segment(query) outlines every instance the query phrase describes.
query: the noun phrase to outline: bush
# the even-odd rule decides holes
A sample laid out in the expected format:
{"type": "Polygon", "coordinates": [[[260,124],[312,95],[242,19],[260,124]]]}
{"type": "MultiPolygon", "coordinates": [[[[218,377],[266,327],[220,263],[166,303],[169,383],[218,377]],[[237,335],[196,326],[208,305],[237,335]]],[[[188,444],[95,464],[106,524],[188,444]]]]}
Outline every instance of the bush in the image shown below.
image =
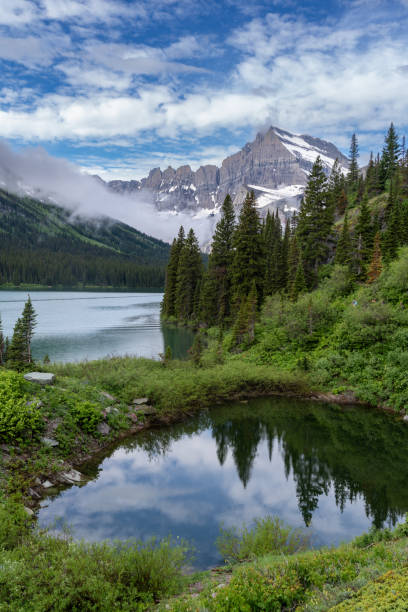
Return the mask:
{"type": "Polygon", "coordinates": [[[22,539],[28,534],[31,524],[31,520],[21,504],[11,499],[0,498],[0,548],[7,550],[12,549],[21,543],[22,539]]]}
{"type": "Polygon", "coordinates": [[[114,610],[125,612],[135,612],[152,608],[153,603],[161,597],[177,593],[183,582],[181,569],[186,559],[186,549],[183,545],[173,546],[171,540],[113,544],[92,544],[74,542],[69,538],[55,538],[46,533],[38,532],[28,537],[21,548],[16,548],[9,553],[0,551],[0,609],[30,611],[55,610],[59,612],[84,611],[110,612],[114,610]]]}
{"type": "Polygon", "coordinates": [[[305,548],[308,542],[308,538],[302,530],[298,529],[294,529],[285,525],[278,517],[268,516],[262,519],[256,519],[253,528],[249,530],[245,525],[239,531],[235,528],[225,529],[221,528],[221,534],[217,541],[217,546],[224,559],[229,562],[240,562],[250,560],[264,555],[270,553],[281,553],[292,554],[305,548]]]}
{"type": "Polygon", "coordinates": [[[22,442],[37,435],[43,427],[43,420],[37,408],[33,405],[29,405],[26,393],[26,384],[22,375],[15,372],[5,370],[0,372],[0,438],[8,442],[22,442]]]}
{"type": "Polygon", "coordinates": [[[89,401],[75,403],[71,408],[71,414],[75,422],[81,429],[87,433],[92,434],[96,433],[96,428],[102,419],[102,414],[100,409],[97,404],[95,404],[89,401]]]}

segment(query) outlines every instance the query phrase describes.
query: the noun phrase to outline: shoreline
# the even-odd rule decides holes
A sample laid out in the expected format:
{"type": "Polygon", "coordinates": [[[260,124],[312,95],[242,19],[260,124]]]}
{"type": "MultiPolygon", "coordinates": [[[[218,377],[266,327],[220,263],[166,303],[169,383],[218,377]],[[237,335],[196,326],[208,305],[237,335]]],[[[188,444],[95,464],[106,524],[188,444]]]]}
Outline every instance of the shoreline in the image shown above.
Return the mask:
{"type": "MultiPolygon", "coordinates": [[[[24,497],[25,506],[32,510],[34,514],[38,511],[41,501],[46,498],[48,489],[64,489],[76,485],[85,485],[89,479],[79,471],[83,465],[93,460],[99,455],[105,454],[110,448],[114,449],[122,440],[132,438],[141,432],[158,428],[168,427],[174,424],[183,422],[193,417],[201,411],[212,410],[210,406],[200,405],[192,409],[172,414],[152,413],[143,423],[131,424],[128,429],[119,431],[113,438],[98,440],[94,438],[85,453],[75,453],[60,464],[61,473],[49,472],[43,472],[32,475],[33,482],[28,486],[27,493],[24,497]],[[63,475],[70,472],[75,472],[81,475],[81,480],[68,482],[63,475]],[[45,482],[53,483],[53,487],[46,488],[35,482],[39,477],[45,482]],[[35,495],[29,494],[34,491],[35,495]]],[[[291,398],[307,402],[317,402],[323,404],[336,404],[342,406],[355,405],[372,410],[379,410],[388,412],[397,416],[399,412],[388,407],[374,406],[358,400],[351,392],[336,394],[320,392],[299,393],[288,391],[265,392],[259,391],[237,393],[227,401],[213,400],[214,408],[221,405],[237,401],[248,401],[252,399],[282,397],[291,398]]]]}

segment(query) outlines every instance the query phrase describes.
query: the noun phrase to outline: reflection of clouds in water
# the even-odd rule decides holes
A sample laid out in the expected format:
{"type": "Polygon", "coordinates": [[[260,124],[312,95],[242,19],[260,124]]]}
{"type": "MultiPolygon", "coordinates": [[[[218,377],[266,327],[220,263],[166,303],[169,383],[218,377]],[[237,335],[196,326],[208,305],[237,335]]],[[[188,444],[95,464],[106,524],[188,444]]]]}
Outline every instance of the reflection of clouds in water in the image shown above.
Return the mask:
{"type": "MultiPolygon", "coordinates": [[[[227,526],[250,524],[254,518],[268,514],[277,515],[293,526],[303,526],[296,496],[296,486],[291,472],[286,480],[283,461],[279,448],[274,449],[270,463],[266,441],[260,443],[249,483],[245,489],[238,477],[232,454],[228,455],[224,465],[220,466],[216,453],[216,443],[208,430],[197,436],[185,436],[172,443],[170,451],[152,461],[144,451],[121,448],[102,464],[99,479],[90,483],[84,488],[75,487],[67,491],[41,513],[41,524],[47,523],[60,515],[73,524],[76,536],[94,540],[118,537],[143,537],[159,533],[163,536],[170,533],[183,535],[187,529],[198,538],[204,538],[203,534],[217,532],[220,524],[227,526]]],[[[314,544],[336,543],[362,532],[369,527],[362,500],[346,505],[342,515],[336,506],[333,491],[319,497],[319,508],[315,511],[311,528],[314,544]]]]}

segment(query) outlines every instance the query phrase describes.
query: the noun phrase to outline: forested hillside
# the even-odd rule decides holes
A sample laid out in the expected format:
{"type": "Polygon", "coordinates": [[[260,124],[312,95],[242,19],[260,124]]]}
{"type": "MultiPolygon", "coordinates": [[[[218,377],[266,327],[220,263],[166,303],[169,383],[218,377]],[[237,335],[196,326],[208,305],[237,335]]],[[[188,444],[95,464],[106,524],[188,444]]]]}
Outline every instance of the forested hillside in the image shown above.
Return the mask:
{"type": "Polygon", "coordinates": [[[185,239],[183,229],[172,245],[162,311],[165,317],[200,329],[193,352],[196,362],[243,360],[254,365],[271,365],[291,371],[303,371],[313,388],[336,392],[352,390],[357,398],[373,404],[403,409],[408,400],[406,369],[408,357],[408,158],[392,124],[386,136],[382,154],[371,160],[364,174],[358,169],[358,143],[354,135],[351,143],[349,172],[345,177],[335,163],[330,177],[326,178],[319,158],[314,164],[299,212],[287,223],[283,233],[278,215],[268,216],[263,224],[259,219],[252,194],[248,194],[237,221],[228,196],[224,202],[222,218],[216,227],[208,269],[203,269],[197,257],[197,248],[192,231],[185,239]]]}
{"type": "Polygon", "coordinates": [[[70,212],[57,206],[26,197],[22,197],[0,190],[0,285],[13,285],[26,284],[73,287],[80,286],[104,286],[137,288],[162,287],[164,279],[164,267],[168,258],[169,246],[165,243],[144,234],[124,224],[105,218],[94,220],[73,217],[70,212]]]}

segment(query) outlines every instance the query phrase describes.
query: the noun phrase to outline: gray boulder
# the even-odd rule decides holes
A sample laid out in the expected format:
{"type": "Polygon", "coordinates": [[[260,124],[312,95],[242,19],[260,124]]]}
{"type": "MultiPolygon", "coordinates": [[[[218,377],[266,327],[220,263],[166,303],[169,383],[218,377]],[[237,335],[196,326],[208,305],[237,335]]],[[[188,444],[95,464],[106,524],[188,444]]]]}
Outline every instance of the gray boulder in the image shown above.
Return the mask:
{"type": "Polygon", "coordinates": [[[103,422],[98,424],[97,429],[98,433],[99,433],[104,436],[109,435],[110,431],[110,428],[108,424],[103,422]]]}
{"type": "Polygon", "coordinates": [[[53,384],[55,379],[55,375],[51,373],[33,372],[24,375],[25,380],[35,383],[43,385],[53,384]]]}

